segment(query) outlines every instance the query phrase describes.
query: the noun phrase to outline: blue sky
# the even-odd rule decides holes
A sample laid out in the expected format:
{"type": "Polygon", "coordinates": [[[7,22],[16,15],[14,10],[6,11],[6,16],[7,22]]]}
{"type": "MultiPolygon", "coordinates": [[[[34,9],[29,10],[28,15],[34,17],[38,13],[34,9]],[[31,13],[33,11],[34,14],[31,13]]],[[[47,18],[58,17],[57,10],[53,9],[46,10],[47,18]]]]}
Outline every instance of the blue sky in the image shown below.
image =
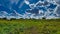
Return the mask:
{"type": "MultiPolygon", "coordinates": [[[[37,15],[46,14],[41,16],[43,16],[46,17],[48,13],[50,16],[52,13],[53,16],[57,16],[55,15],[60,16],[60,10],[59,12],[57,8],[59,7],[59,3],[58,2],[57,4],[58,0],[56,2],[52,2],[54,1],[49,2],[46,0],[0,0],[0,12],[3,11],[7,12],[9,14],[13,13],[15,11],[19,14],[26,14],[25,12],[37,15]],[[54,11],[55,11],[55,12],[54,13],[54,11]],[[40,12],[40,13],[39,14],[39,12],[40,12]]],[[[23,16],[24,16],[25,15],[23,15],[23,16]]],[[[29,15],[27,15],[27,16],[28,16],[29,15]]]]}

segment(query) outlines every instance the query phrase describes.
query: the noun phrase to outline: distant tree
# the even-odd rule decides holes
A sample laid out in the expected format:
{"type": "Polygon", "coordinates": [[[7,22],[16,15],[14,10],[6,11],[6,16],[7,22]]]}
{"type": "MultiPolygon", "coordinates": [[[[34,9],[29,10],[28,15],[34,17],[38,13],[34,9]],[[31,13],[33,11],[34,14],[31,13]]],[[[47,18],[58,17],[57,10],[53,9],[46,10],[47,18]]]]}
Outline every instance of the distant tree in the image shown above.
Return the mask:
{"type": "Polygon", "coordinates": [[[42,17],[42,19],[46,19],[46,17],[42,17]]]}
{"type": "Polygon", "coordinates": [[[16,20],[16,18],[11,18],[11,20],[16,20]]]}
{"type": "Polygon", "coordinates": [[[5,17],[1,19],[7,20],[5,17]]]}

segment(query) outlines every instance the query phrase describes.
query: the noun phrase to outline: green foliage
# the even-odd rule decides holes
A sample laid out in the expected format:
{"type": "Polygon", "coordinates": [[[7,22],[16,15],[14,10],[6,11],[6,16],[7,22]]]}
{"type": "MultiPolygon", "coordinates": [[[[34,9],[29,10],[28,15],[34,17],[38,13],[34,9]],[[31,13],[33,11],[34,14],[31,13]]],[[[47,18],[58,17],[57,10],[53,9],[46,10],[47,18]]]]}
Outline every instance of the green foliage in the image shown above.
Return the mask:
{"type": "Polygon", "coordinates": [[[60,19],[53,19],[49,20],[41,19],[43,20],[37,19],[39,20],[31,19],[25,19],[13,20],[7,21],[9,20],[0,19],[0,34],[60,34],[60,19]]]}

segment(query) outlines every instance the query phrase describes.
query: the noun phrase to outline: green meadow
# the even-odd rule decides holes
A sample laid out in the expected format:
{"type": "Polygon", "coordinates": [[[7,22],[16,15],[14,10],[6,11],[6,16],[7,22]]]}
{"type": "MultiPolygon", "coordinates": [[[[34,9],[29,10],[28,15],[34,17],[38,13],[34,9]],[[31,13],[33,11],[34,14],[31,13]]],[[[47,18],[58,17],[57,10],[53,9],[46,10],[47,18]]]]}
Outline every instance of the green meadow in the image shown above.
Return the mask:
{"type": "Polygon", "coordinates": [[[37,19],[39,20],[31,19],[22,19],[14,20],[16,19],[10,20],[0,19],[0,34],[60,34],[60,19],[53,19],[47,20],[49,19],[45,20],[47,19],[37,19]]]}

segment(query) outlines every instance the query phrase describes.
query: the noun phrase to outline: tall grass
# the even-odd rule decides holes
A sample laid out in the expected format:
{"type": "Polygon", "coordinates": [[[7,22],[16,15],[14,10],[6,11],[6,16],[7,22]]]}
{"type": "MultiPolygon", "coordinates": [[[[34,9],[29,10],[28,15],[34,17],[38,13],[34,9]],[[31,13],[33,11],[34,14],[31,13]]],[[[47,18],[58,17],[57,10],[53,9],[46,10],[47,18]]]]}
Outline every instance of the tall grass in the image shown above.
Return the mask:
{"type": "Polygon", "coordinates": [[[0,34],[60,34],[60,19],[53,19],[49,20],[41,19],[42,20],[38,19],[39,20],[31,19],[25,19],[13,20],[8,20],[0,19],[0,34]]]}

